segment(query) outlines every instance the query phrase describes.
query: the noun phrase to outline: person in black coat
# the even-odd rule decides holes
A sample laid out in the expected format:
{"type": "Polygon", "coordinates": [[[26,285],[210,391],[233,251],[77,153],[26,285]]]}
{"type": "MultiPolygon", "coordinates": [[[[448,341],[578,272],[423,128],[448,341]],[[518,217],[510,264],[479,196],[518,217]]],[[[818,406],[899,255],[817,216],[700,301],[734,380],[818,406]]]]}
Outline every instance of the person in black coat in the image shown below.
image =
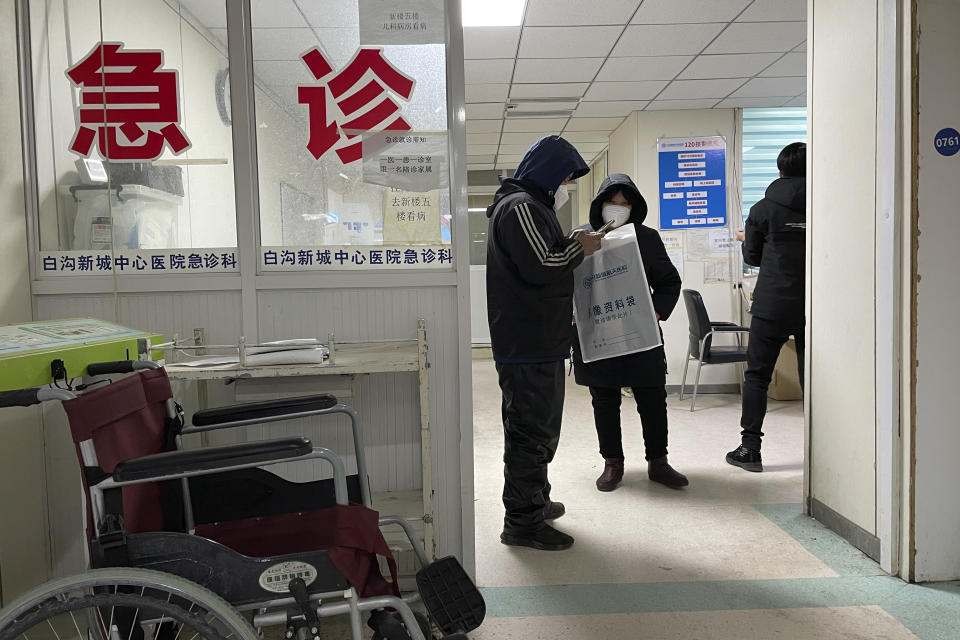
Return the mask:
{"type": "Polygon", "coordinates": [[[570,352],[569,326],[573,307],[574,269],[600,245],[600,235],[580,230],[567,237],[554,212],[567,200],[566,183],[587,174],[590,168],[572,145],[559,136],[544,137],[526,152],[513,177],[504,180],[487,212],[489,218],[486,273],[489,326],[494,360],[502,393],[502,415],[505,441],[503,502],[505,511],[501,543],[545,550],[562,550],[572,546],[574,538],[544,523],[564,514],[564,505],[551,500],[547,471],[559,442],[565,388],[564,363],[570,352]]]}
{"type": "Polygon", "coordinates": [[[803,386],[805,307],[806,143],[797,142],[789,145],[780,152],[777,162],[781,177],[769,185],[763,198],[751,208],[741,240],[744,262],[760,268],[751,308],[751,321],[742,401],[741,432],[741,446],[725,455],[727,463],[755,472],[762,472],[761,446],[762,426],[766,411],[768,387],[782,346],[793,334],[796,342],[800,385],[803,386]]]}
{"type": "MultiPolygon", "coordinates": [[[[663,346],[642,352],[584,363],[574,326],[574,367],[576,383],[589,387],[604,470],[595,483],[599,491],[612,491],[621,483],[624,470],[620,412],[621,387],[631,387],[641,421],[649,478],[672,488],[688,486],[688,479],[669,465],[667,459],[668,430],[666,398],[666,360],[663,346]]],[[[647,213],[646,202],[631,179],[626,174],[611,174],[604,180],[596,197],[591,204],[589,226],[596,231],[612,219],[616,228],[628,223],[634,225],[646,278],[652,292],[652,301],[658,320],[665,321],[674,310],[681,292],[681,277],[669,258],[659,233],[655,229],[642,225],[647,213]]]]}

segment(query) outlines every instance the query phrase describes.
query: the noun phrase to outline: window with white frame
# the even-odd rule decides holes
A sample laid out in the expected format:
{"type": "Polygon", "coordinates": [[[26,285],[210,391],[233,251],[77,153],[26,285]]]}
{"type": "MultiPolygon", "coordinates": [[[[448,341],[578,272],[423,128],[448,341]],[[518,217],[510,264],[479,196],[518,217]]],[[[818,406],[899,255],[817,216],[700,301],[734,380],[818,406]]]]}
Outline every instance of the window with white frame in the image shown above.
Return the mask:
{"type": "Polygon", "coordinates": [[[191,10],[200,4],[167,0],[29,0],[38,219],[37,224],[38,272],[39,276],[235,272],[237,268],[232,129],[229,117],[229,80],[225,39],[215,37],[205,23],[225,24],[225,3],[203,3],[204,21],[191,10]]]}

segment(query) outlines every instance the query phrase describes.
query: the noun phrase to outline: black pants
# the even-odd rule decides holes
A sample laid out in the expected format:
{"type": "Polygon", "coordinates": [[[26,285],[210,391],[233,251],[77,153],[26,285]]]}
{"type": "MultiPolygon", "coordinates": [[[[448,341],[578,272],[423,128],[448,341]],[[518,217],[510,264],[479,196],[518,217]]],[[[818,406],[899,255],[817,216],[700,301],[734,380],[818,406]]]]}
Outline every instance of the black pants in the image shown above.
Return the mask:
{"type": "Polygon", "coordinates": [[[543,526],[543,509],[549,501],[551,488],[547,475],[547,465],[553,460],[559,441],[565,388],[564,361],[527,364],[496,364],[502,394],[502,413],[505,441],[503,502],[505,509],[504,532],[515,535],[533,532],[543,526]]]}
{"type": "MultiPolygon", "coordinates": [[[[666,396],[666,392],[663,386],[631,387],[640,417],[645,447],[645,460],[653,460],[667,455],[668,430],[666,396]]],[[[596,427],[598,435],[600,454],[605,458],[624,458],[622,443],[621,420],[620,416],[621,388],[590,387],[596,427]]]]}
{"type": "Polygon", "coordinates": [[[799,322],[772,321],[754,316],[751,321],[742,402],[741,433],[743,446],[757,450],[761,449],[762,427],[767,407],[767,397],[768,389],[781,348],[792,334],[795,338],[797,352],[799,380],[802,388],[804,381],[804,321],[801,317],[799,322]]]}

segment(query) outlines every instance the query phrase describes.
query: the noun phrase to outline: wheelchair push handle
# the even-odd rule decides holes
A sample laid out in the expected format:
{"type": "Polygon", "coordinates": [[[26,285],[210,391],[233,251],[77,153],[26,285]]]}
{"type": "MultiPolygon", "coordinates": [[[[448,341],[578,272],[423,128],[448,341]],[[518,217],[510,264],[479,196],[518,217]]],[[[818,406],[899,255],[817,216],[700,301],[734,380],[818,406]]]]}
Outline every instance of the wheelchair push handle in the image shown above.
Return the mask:
{"type": "Polygon", "coordinates": [[[10,407],[19,406],[26,407],[41,403],[38,397],[39,388],[31,388],[25,389],[0,392],[0,407],[10,407]]]}
{"type": "Polygon", "coordinates": [[[138,370],[158,368],[160,366],[151,361],[128,360],[124,361],[116,361],[97,363],[92,363],[87,366],[87,375],[93,376],[100,375],[122,373],[130,373],[138,370]]]}
{"type": "Polygon", "coordinates": [[[39,387],[33,388],[0,392],[0,408],[20,406],[26,407],[39,404],[45,401],[56,400],[69,400],[77,396],[71,391],[64,389],[48,387],[39,387]]]}

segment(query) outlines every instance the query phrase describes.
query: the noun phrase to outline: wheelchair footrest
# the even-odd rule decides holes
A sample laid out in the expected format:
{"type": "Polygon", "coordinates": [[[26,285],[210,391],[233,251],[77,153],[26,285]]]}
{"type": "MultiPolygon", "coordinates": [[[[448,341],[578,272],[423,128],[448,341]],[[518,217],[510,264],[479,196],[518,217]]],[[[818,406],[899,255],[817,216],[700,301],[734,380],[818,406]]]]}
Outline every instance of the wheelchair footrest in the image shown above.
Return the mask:
{"type": "Polygon", "coordinates": [[[419,571],[416,576],[419,593],[432,619],[445,634],[456,634],[471,631],[479,627],[484,618],[486,609],[484,600],[476,586],[455,557],[449,556],[437,560],[419,571]]]}

